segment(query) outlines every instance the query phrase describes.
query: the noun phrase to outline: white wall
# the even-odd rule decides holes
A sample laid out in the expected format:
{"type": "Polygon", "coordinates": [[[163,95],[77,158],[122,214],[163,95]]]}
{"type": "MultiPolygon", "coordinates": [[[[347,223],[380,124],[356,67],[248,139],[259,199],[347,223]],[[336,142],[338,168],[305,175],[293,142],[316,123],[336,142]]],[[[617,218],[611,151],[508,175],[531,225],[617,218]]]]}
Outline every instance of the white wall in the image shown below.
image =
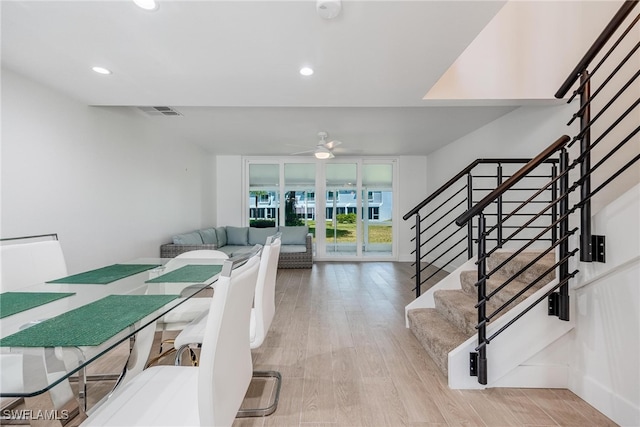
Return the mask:
{"type": "MultiPolygon", "coordinates": [[[[426,96],[430,99],[476,100],[551,99],[569,73],[621,6],[621,1],[595,2],[527,2],[509,1],[426,96]]],[[[568,106],[531,108],[522,107],[475,132],[429,155],[429,191],[433,190],[449,176],[476,158],[494,156],[506,157],[534,155],[564,133],[572,137],[578,133],[578,120],[569,128],[564,125],[579,108],[577,100],[568,106]]],[[[636,79],[605,113],[592,123],[592,144],[640,97],[640,80],[636,79]]],[[[635,54],[591,102],[592,120],[631,78],[640,67],[640,55],[635,54]]],[[[593,215],[640,181],[640,169],[637,165],[630,168],[590,201],[593,215]]],[[[591,175],[592,190],[640,152],[640,136],[636,135],[625,146],[591,175]]],[[[637,106],[591,153],[592,167],[638,126],[637,106]]],[[[591,77],[591,90],[593,95],[638,41],[637,32],[631,31],[603,65],[591,77]]],[[[610,41],[610,46],[637,15],[631,13],[610,41]]],[[[595,59],[589,68],[591,72],[608,50],[608,45],[595,59]]],[[[576,157],[580,144],[575,144],[571,150],[572,159],[576,157]]],[[[565,97],[571,96],[577,82],[565,97]]]]}
{"type": "Polygon", "coordinates": [[[502,117],[428,155],[427,159],[428,181],[428,190],[432,192],[470,163],[479,158],[532,157],[564,134],[572,135],[576,128],[570,128],[565,125],[569,118],[573,114],[576,103],[570,105],[562,104],[556,106],[534,107],[521,107],[502,117]]]}
{"type": "Polygon", "coordinates": [[[640,185],[637,185],[598,213],[593,220],[593,234],[606,235],[607,263],[579,263],[580,274],[573,285],[576,311],[573,315],[576,325],[570,363],[570,389],[621,426],[640,426],[640,368],[637,361],[640,350],[640,235],[640,185]]]}
{"type": "Polygon", "coordinates": [[[200,148],[175,138],[153,118],[146,116],[134,108],[113,108],[91,107],[45,87],[8,70],[2,70],[1,218],[0,223],[2,238],[55,232],[59,235],[70,273],[143,256],[159,256],[159,244],[169,242],[172,235],[212,224],[215,220],[212,158],[200,148]]]}
{"type": "Polygon", "coordinates": [[[399,206],[400,218],[398,219],[399,233],[399,240],[398,244],[399,256],[399,261],[411,262],[415,260],[415,255],[411,255],[411,251],[415,249],[415,243],[411,242],[411,238],[415,236],[415,231],[410,229],[415,223],[415,219],[411,218],[405,221],[401,218],[419,203],[427,197],[427,176],[428,172],[426,156],[404,156],[399,159],[398,165],[399,171],[399,181],[397,201],[399,206]]]}
{"type": "Polygon", "coordinates": [[[216,226],[243,226],[243,219],[245,214],[243,211],[244,204],[242,199],[245,192],[242,171],[242,156],[225,155],[216,157],[216,171],[217,175],[216,179],[217,207],[217,221],[216,226]]]}
{"type": "Polygon", "coordinates": [[[604,28],[621,5],[621,1],[508,1],[493,19],[478,35],[426,95],[424,99],[470,100],[537,100],[552,99],[559,86],[591,45],[599,31],[604,28]]]}

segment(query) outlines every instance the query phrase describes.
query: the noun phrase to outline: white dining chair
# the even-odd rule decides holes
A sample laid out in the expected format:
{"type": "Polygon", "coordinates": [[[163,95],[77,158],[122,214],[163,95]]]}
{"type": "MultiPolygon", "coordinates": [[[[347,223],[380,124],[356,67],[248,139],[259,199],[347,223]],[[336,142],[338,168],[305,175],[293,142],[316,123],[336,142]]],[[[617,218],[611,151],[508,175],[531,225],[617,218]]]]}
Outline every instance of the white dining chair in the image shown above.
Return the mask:
{"type": "Polygon", "coordinates": [[[15,291],[28,286],[67,276],[67,267],[60,242],[56,240],[29,242],[21,243],[19,239],[11,239],[17,243],[0,245],[1,274],[0,283],[0,292],[15,291]]]}
{"type": "Polygon", "coordinates": [[[225,252],[218,250],[212,250],[207,249],[203,250],[196,250],[184,252],[176,256],[175,258],[181,258],[202,259],[202,258],[209,259],[228,259],[229,257],[225,252]]]}
{"type": "MultiPolygon", "coordinates": [[[[281,240],[279,236],[274,236],[275,238],[270,237],[263,248],[255,293],[254,306],[251,311],[249,335],[250,349],[256,349],[262,345],[266,337],[275,314],[275,288],[279,255],[281,246],[281,240]]],[[[207,314],[203,313],[200,317],[183,329],[174,342],[174,346],[177,350],[175,365],[182,365],[181,357],[184,351],[191,350],[203,342],[206,332],[207,314]]],[[[238,413],[238,417],[268,416],[277,409],[282,378],[280,373],[276,371],[253,371],[253,377],[262,378],[273,378],[275,382],[275,390],[273,402],[264,408],[241,409],[238,413]]]]}
{"type": "MultiPolygon", "coordinates": [[[[0,371],[2,374],[0,377],[0,392],[5,393],[20,393],[24,392],[23,367],[23,358],[21,354],[4,354],[0,353],[0,371]]],[[[3,409],[8,402],[16,401],[14,398],[1,398],[0,404],[3,409]]]]}
{"type": "MultiPolygon", "coordinates": [[[[183,329],[187,325],[209,309],[210,301],[208,298],[191,298],[166,314],[156,322],[156,331],[163,333],[167,331],[178,331],[183,329]]],[[[229,259],[228,255],[222,251],[214,250],[196,250],[184,252],[178,255],[173,259],[168,261],[161,273],[164,274],[170,272],[185,265],[179,261],[186,259],[219,259],[224,260],[229,259]]],[[[160,343],[159,354],[148,361],[146,366],[152,366],[175,351],[173,344],[174,339],[166,339],[162,338],[160,343]],[[167,345],[171,346],[166,350],[164,350],[167,345]]]]}
{"type": "MultiPolygon", "coordinates": [[[[32,285],[67,276],[68,272],[62,248],[56,234],[51,235],[8,239],[0,246],[0,292],[15,292],[32,285]],[[50,238],[53,240],[31,241],[36,238],[50,238]]],[[[50,380],[59,378],[65,371],[64,361],[51,349],[45,349],[40,357],[33,356],[25,358],[20,354],[3,357],[6,361],[11,360],[15,362],[19,357],[21,369],[18,373],[22,377],[22,371],[41,372],[50,380]]],[[[64,381],[51,389],[49,393],[55,409],[61,409],[75,397],[68,381],[64,381]]],[[[3,370],[3,375],[7,372],[3,370]]]]}
{"type": "Polygon", "coordinates": [[[250,315],[260,261],[257,252],[252,253],[226,261],[212,298],[198,367],[178,366],[155,366],[145,370],[116,392],[92,413],[81,425],[91,426],[231,426],[239,409],[250,383],[252,370],[251,351],[246,335],[237,331],[249,331],[250,315]],[[234,269],[238,264],[248,258],[247,263],[234,269]]]}

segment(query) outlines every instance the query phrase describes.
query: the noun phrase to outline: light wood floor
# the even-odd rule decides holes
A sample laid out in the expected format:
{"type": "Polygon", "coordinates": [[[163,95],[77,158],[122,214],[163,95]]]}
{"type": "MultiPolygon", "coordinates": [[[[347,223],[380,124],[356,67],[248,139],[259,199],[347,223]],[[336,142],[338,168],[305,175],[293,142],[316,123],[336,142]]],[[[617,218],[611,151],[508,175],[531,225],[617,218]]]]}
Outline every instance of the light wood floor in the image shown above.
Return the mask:
{"type": "MultiPolygon", "coordinates": [[[[233,427],[259,426],[302,427],[339,426],[544,426],[611,426],[615,424],[568,390],[548,389],[491,389],[483,391],[450,390],[444,377],[404,324],[404,306],[413,299],[410,264],[385,262],[339,263],[317,262],[311,270],[279,270],[276,291],[276,315],[267,339],[262,347],[254,351],[254,367],[261,370],[273,369],[282,372],[283,381],[280,403],[276,412],[267,418],[237,419],[233,427]]],[[[248,404],[267,396],[272,388],[257,384],[249,393],[248,404]]],[[[90,391],[93,400],[99,396],[90,391]]]]}

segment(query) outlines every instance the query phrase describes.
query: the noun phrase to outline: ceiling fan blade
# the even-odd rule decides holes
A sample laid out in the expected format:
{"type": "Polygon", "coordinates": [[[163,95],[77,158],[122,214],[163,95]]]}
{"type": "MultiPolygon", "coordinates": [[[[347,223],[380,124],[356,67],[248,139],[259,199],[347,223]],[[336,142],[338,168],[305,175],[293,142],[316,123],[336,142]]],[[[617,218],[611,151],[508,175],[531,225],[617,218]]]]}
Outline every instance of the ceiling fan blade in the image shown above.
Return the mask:
{"type": "Polygon", "coordinates": [[[296,155],[303,154],[312,153],[316,151],[316,149],[310,149],[312,150],[308,150],[297,152],[291,153],[291,155],[296,155]]]}
{"type": "Polygon", "coordinates": [[[298,144],[286,143],[283,145],[291,147],[296,147],[300,148],[305,147],[309,147],[310,144],[304,144],[306,145],[301,144],[298,144]]]}
{"type": "Polygon", "coordinates": [[[330,150],[343,143],[341,141],[337,140],[333,140],[324,144],[324,146],[330,150]]]}

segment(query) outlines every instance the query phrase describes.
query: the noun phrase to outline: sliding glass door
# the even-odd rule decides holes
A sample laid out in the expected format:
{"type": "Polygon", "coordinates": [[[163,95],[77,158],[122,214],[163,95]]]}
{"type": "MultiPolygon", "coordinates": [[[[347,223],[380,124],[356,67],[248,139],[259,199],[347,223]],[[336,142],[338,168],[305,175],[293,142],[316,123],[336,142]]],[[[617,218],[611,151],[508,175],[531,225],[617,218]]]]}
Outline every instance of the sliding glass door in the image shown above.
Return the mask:
{"type": "Polygon", "coordinates": [[[362,250],[364,256],[376,256],[391,255],[393,250],[393,164],[364,164],[362,176],[362,209],[363,213],[360,218],[362,225],[362,250]]]}
{"type": "Polygon", "coordinates": [[[261,160],[247,160],[248,200],[249,225],[258,227],[273,226],[295,226],[306,225],[314,236],[315,255],[318,260],[373,258],[388,259],[394,257],[394,188],[395,160],[377,161],[361,159],[308,162],[280,159],[273,161],[261,160]]]}
{"type": "Polygon", "coordinates": [[[325,164],[326,199],[325,220],[326,231],[325,236],[325,243],[326,253],[339,256],[352,256],[357,255],[358,229],[359,199],[357,195],[357,163],[341,163],[339,164],[325,164]]]}

